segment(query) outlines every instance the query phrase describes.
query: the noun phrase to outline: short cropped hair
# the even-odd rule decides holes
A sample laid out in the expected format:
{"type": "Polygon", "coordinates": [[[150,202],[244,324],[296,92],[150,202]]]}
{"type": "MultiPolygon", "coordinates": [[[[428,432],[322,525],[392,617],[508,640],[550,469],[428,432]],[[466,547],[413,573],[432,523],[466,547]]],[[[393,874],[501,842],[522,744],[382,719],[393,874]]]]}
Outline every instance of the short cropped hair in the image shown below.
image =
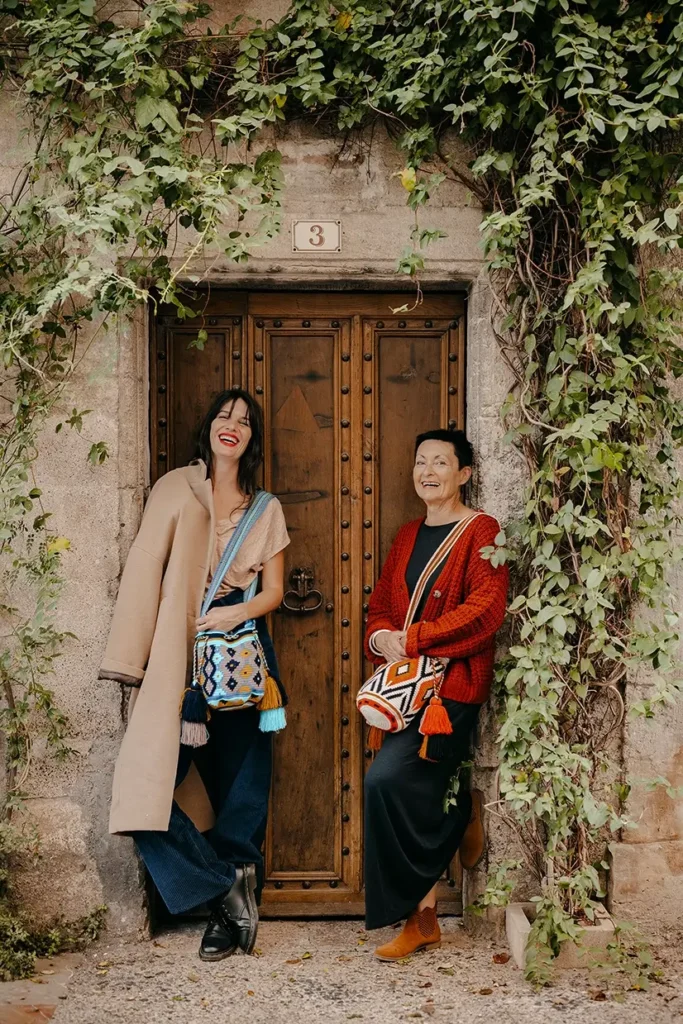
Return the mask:
{"type": "Polygon", "coordinates": [[[434,440],[450,443],[453,447],[458,460],[460,469],[473,466],[474,456],[473,446],[462,430],[436,429],[418,434],[415,443],[415,456],[422,442],[434,440]]]}

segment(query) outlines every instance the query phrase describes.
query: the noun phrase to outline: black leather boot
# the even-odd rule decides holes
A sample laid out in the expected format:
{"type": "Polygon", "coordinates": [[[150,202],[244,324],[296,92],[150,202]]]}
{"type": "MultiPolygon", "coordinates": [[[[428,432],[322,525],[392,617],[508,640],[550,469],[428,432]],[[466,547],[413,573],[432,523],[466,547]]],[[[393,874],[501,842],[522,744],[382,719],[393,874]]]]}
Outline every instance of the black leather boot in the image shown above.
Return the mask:
{"type": "Polygon", "coordinates": [[[219,961],[235,953],[237,949],[237,934],[231,922],[225,918],[219,909],[214,909],[201,941],[199,952],[200,959],[207,961],[219,961]]]}
{"type": "Polygon", "coordinates": [[[255,865],[249,864],[237,866],[235,880],[232,887],[217,903],[216,911],[227,926],[231,926],[240,949],[247,954],[251,953],[255,944],[259,919],[255,897],[256,881],[255,865]]]}

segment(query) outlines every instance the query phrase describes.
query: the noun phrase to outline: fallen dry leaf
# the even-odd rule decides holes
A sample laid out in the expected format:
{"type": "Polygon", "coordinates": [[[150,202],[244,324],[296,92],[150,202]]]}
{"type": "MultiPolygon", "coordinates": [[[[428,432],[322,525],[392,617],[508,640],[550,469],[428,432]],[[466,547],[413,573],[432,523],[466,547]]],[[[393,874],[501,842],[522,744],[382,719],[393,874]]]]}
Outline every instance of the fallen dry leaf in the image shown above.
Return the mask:
{"type": "Polygon", "coordinates": [[[601,989],[596,989],[594,990],[589,990],[589,996],[591,1000],[596,1001],[606,1001],[608,997],[606,992],[601,989]]]}
{"type": "Polygon", "coordinates": [[[263,950],[262,949],[258,947],[254,947],[252,951],[252,955],[258,958],[259,956],[260,958],[263,954],[263,950]]]}
{"type": "Polygon", "coordinates": [[[431,981],[427,981],[425,982],[419,983],[419,987],[422,988],[427,988],[432,987],[432,983],[431,981]]]}
{"type": "Polygon", "coordinates": [[[345,955],[341,955],[337,957],[338,962],[339,961],[346,962],[352,961],[354,958],[345,955]]]}
{"type": "Polygon", "coordinates": [[[312,954],[309,952],[305,952],[301,955],[303,960],[312,958],[312,954]]]}
{"type": "Polygon", "coordinates": [[[509,962],[510,958],[510,954],[504,953],[498,953],[493,955],[492,961],[497,964],[505,964],[509,962]]]}
{"type": "Polygon", "coordinates": [[[104,960],[100,962],[96,965],[100,968],[105,968],[110,966],[110,962],[104,960]]]}
{"type": "Polygon", "coordinates": [[[493,990],[490,988],[484,988],[480,989],[478,994],[483,995],[488,995],[492,994],[493,990]]]}
{"type": "Polygon", "coordinates": [[[442,973],[450,976],[454,976],[455,972],[453,968],[449,967],[440,967],[436,968],[442,973]]]}
{"type": "Polygon", "coordinates": [[[156,939],[154,940],[153,941],[153,945],[157,947],[166,948],[168,948],[168,944],[156,939]]]}
{"type": "Polygon", "coordinates": [[[255,994],[254,990],[247,990],[247,995],[251,997],[253,997],[255,994]]]}
{"type": "Polygon", "coordinates": [[[285,961],[285,963],[290,965],[294,964],[298,964],[302,962],[301,958],[296,958],[294,959],[290,959],[285,961]]]}
{"type": "Polygon", "coordinates": [[[100,976],[104,976],[108,974],[108,970],[106,969],[102,969],[104,970],[97,970],[96,973],[100,976]]]}

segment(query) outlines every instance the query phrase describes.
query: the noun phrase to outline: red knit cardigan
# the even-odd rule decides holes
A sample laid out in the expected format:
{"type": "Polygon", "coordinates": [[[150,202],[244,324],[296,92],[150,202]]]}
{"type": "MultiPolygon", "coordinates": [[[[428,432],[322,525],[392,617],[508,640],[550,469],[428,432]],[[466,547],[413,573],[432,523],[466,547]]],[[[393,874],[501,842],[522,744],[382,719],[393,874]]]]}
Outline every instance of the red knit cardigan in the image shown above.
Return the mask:
{"type": "MultiPolygon", "coordinates": [[[[450,659],[441,693],[444,697],[466,703],[483,703],[489,695],[493,673],[495,635],[505,616],[509,575],[507,565],[495,567],[480,555],[481,548],[492,545],[501,526],[490,515],[480,515],[457,542],[429,595],[420,620],[409,627],[406,640],[406,653],[411,658],[426,654],[450,659]]],[[[378,629],[403,630],[409,605],[409,595],[405,580],[406,571],[423,518],[403,525],[395,538],[370,601],[365,640],[366,656],[377,665],[385,661],[370,648],[369,639],[378,629]]]]}

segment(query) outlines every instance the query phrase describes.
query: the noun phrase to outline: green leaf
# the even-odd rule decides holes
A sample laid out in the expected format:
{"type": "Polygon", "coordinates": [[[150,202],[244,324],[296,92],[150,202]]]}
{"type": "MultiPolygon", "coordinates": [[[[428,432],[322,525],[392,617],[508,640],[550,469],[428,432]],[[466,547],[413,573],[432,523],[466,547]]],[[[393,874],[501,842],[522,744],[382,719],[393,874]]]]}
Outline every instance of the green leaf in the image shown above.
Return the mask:
{"type": "Polygon", "coordinates": [[[555,632],[559,634],[560,636],[564,636],[567,630],[567,624],[566,620],[562,614],[558,614],[553,617],[552,622],[552,626],[555,632]]]}
{"type": "Polygon", "coordinates": [[[177,108],[171,104],[168,100],[163,99],[158,102],[158,114],[172,130],[181,133],[182,131],[182,126],[179,121],[177,108]]]}
{"type": "Polygon", "coordinates": [[[141,128],[145,128],[149,126],[159,113],[159,100],[149,95],[145,95],[137,100],[135,111],[135,117],[138,124],[141,128]]]}
{"type": "Polygon", "coordinates": [[[664,212],[663,217],[666,224],[669,229],[673,231],[677,230],[678,226],[678,216],[675,210],[671,209],[666,209],[664,212]]]}

